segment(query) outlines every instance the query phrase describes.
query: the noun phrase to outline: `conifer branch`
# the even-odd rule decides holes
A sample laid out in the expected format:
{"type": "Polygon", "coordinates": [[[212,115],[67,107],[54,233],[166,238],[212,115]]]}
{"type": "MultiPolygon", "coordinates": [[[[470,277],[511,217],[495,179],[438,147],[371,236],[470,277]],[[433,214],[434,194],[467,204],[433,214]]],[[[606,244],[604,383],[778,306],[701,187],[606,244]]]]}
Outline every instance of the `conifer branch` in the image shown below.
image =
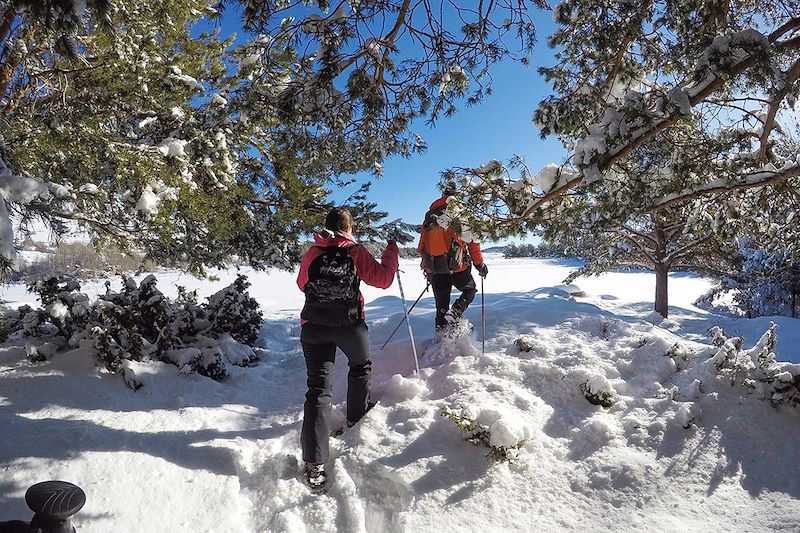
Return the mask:
{"type": "Polygon", "coordinates": [[[791,178],[800,176],[800,164],[795,163],[777,171],[772,171],[763,169],[740,175],[734,183],[716,180],[704,186],[688,189],[663,197],[654,204],[653,209],[660,209],[681,204],[694,199],[719,193],[726,193],[779,184],[791,178]]]}
{"type": "Polygon", "coordinates": [[[759,140],[760,144],[758,158],[764,163],[768,162],[767,156],[769,136],[776,124],[776,116],[784,99],[789,93],[800,75],[800,59],[797,59],[785,74],[785,79],[783,87],[776,93],[770,101],[768,108],[768,112],[764,122],[759,140]]]}

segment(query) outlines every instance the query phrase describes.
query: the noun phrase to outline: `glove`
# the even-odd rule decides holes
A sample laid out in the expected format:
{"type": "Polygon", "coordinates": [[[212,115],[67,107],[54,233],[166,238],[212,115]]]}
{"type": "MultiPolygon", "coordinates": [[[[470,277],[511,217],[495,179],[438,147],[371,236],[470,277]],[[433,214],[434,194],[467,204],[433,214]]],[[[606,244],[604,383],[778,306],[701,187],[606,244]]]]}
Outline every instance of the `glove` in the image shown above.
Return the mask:
{"type": "Polygon", "coordinates": [[[399,229],[400,228],[395,227],[388,231],[387,236],[388,242],[395,242],[401,244],[406,244],[413,241],[413,237],[399,229]]]}
{"type": "Polygon", "coordinates": [[[484,278],[488,275],[488,269],[487,264],[483,263],[479,265],[475,265],[478,272],[481,277],[484,278]]]}

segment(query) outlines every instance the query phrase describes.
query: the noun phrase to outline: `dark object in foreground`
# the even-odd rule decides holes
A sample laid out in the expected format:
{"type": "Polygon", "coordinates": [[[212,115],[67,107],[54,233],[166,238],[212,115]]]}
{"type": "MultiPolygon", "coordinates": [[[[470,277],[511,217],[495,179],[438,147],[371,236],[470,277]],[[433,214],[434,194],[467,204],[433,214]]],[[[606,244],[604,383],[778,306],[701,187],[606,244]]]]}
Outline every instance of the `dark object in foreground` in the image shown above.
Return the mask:
{"type": "Polygon", "coordinates": [[[30,523],[17,520],[6,522],[0,522],[0,533],[76,533],[71,524],[71,517],[83,507],[86,501],[86,496],[83,490],[73,484],[62,481],[45,481],[32,486],[26,491],[25,498],[28,507],[35,513],[30,523]]]}

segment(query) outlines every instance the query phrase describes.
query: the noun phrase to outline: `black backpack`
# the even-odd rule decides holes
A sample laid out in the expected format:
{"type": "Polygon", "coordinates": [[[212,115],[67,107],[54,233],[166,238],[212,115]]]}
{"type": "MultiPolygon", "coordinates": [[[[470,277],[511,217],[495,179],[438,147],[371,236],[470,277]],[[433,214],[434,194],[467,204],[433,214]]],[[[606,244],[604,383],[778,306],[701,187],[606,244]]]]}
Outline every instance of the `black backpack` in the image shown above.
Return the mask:
{"type": "Polygon", "coordinates": [[[313,260],[308,268],[308,281],[304,288],[306,301],[301,313],[301,318],[315,324],[327,326],[343,326],[355,324],[360,318],[360,296],[359,289],[360,283],[353,260],[349,253],[351,246],[345,247],[321,247],[322,254],[313,260]]]}

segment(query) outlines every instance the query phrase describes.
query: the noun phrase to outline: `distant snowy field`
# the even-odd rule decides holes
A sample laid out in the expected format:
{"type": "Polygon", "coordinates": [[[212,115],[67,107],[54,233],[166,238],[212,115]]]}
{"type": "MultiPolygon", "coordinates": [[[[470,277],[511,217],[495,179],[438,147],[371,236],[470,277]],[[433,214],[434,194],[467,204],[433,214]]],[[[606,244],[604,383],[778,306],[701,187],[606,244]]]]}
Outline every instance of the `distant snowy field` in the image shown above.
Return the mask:
{"type": "MultiPolygon", "coordinates": [[[[711,286],[707,279],[683,274],[670,277],[670,319],[651,324],[655,277],[646,273],[612,273],[575,282],[585,295],[572,297],[560,283],[576,265],[566,261],[524,259],[508,260],[489,255],[485,288],[487,327],[486,354],[481,353],[480,294],[465,315],[475,327],[470,338],[433,346],[433,294],[426,293],[411,318],[423,366],[420,377],[413,376],[413,356],[405,327],[382,352],[378,349],[403,315],[397,285],[385,291],[364,287],[373,351],[373,388],[379,403],[358,425],[332,441],[331,488],[325,496],[312,496],[299,479],[299,432],[305,381],[298,317],[303,300],[291,272],[247,272],[264,313],[262,362],[254,368],[231,367],[231,378],[219,383],[198,375],[180,376],[176,367],[159,363],[135,364],[145,388],[133,393],[119,379],[97,368],[89,355],[58,355],[44,364],[28,364],[22,342],[0,348],[0,423],[4,429],[0,457],[0,521],[31,517],[22,497],[28,485],[46,479],[66,479],[83,487],[89,500],[74,522],[79,532],[348,532],[755,531],[800,531],[800,465],[796,459],[800,430],[800,408],[776,407],[717,375],[708,364],[708,328],[715,324],[752,346],[769,326],[770,318],[752,320],[709,314],[691,304],[711,286]],[[500,440],[525,441],[515,464],[491,464],[485,457],[488,450],[467,443],[454,424],[439,415],[443,407],[466,408],[500,440]],[[608,410],[588,403],[578,388],[584,381],[612,386],[617,400],[608,410]],[[692,352],[684,369],[664,354],[679,340],[692,352]],[[531,340],[531,352],[520,352],[513,344],[520,335],[531,340]]],[[[215,282],[173,272],[158,273],[160,291],[173,297],[179,284],[206,297],[233,281],[236,271],[222,271],[215,282]]],[[[778,326],[778,359],[800,361],[798,320],[773,316],[778,326]]],[[[416,261],[401,261],[402,279],[409,305],[426,286],[416,261]]],[[[7,286],[0,297],[14,305],[36,301],[22,286],[7,286]]],[[[346,364],[338,358],[334,403],[344,399],[346,364]]],[[[84,285],[90,295],[106,291],[102,281],[84,285]]]]}

